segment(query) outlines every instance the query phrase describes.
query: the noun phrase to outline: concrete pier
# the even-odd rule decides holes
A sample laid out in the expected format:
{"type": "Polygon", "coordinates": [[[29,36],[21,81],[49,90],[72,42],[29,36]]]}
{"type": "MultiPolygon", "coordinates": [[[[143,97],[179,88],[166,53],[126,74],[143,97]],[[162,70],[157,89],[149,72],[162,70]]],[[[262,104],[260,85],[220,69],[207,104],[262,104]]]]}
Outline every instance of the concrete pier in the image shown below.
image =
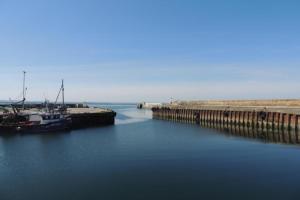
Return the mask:
{"type": "Polygon", "coordinates": [[[179,122],[192,123],[198,124],[205,127],[209,127],[226,130],[234,130],[235,132],[250,133],[259,133],[268,134],[263,137],[276,137],[278,141],[288,140],[289,142],[300,143],[298,133],[300,125],[300,100],[254,100],[250,101],[209,101],[187,102],[178,102],[175,104],[169,104],[159,108],[152,108],[154,119],[170,120],[179,122]],[[274,136],[271,134],[278,134],[274,136]]]}
{"type": "Polygon", "coordinates": [[[112,125],[115,123],[115,119],[116,113],[113,111],[108,109],[96,108],[68,108],[67,112],[71,115],[72,121],[72,128],[76,129],[81,128],[92,127],[99,126],[112,125]]]}
{"type": "MultiPolygon", "coordinates": [[[[115,121],[116,114],[113,110],[101,108],[78,107],[74,107],[68,106],[67,110],[67,114],[71,116],[72,122],[72,129],[84,128],[93,127],[99,126],[114,125],[115,121]]],[[[4,109],[0,110],[0,124],[6,111],[11,113],[13,112],[11,108],[7,107],[4,109]]],[[[27,110],[37,111],[41,108],[31,106],[29,109],[27,105],[27,110]]]]}
{"type": "Polygon", "coordinates": [[[151,109],[155,107],[161,107],[162,105],[162,103],[156,103],[142,102],[143,103],[138,103],[137,106],[138,109],[151,109]]]}

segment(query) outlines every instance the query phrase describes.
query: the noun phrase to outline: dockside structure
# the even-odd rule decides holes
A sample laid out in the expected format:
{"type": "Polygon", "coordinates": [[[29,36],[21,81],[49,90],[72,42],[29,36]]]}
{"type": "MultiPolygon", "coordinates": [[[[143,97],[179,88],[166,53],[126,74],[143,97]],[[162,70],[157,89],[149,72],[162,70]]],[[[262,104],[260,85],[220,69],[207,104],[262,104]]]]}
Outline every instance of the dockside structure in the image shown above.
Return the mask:
{"type": "Polygon", "coordinates": [[[255,100],[251,101],[210,101],[188,102],[178,102],[160,107],[153,108],[153,119],[171,120],[180,122],[195,123],[205,126],[217,128],[228,128],[237,127],[240,129],[250,129],[262,132],[294,132],[293,140],[299,143],[298,132],[300,128],[300,100],[255,100]]]}
{"type": "Polygon", "coordinates": [[[74,129],[90,127],[99,126],[114,125],[115,121],[116,112],[113,111],[108,109],[96,108],[68,108],[68,113],[70,114],[72,121],[72,128],[74,129]]]}
{"type": "MultiPolygon", "coordinates": [[[[75,106],[72,104],[68,104],[67,107],[67,114],[71,116],[72,122],[71,128],[74,129],[93,127],[100,126],[114,125],[115,121],[116,114],[113,110],[101,108],[92,108],[85,106],[75,106]]],[[[40,109],[40,106],[26,105],[26,109],[34,111],[40,109]]],[[[2,122],[3,118],[3,116],[7,113],[0,111],[0,123],[2,122]]],[[[6,108],[7,111],[11,108],[6,108]]]]}

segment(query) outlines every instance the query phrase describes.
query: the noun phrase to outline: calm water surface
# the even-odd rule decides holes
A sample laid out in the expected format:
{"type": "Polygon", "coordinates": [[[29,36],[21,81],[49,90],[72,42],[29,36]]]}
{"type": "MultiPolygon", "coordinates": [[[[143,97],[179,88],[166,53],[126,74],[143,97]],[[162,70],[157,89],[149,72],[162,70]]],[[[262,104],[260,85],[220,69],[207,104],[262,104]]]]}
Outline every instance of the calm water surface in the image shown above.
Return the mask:
{"type": "Polygon", "coordinates": [[[116,199],[173,199],[299,199],[300,179],[300,148],[296,145],[289,145],[265,143],[261,141],[239,137],[229,137],[213,129],[201,128],[196,125],[176,123],[165,121],[151,120],[151,111],[136,110],[134,105],[122,105],[110,104],[105,106],[113,108],[118,114],[115,126],[86,129],[59,134],[0,136],[0,200],[69,199],[101,199],[105,200],[116,199]]]}

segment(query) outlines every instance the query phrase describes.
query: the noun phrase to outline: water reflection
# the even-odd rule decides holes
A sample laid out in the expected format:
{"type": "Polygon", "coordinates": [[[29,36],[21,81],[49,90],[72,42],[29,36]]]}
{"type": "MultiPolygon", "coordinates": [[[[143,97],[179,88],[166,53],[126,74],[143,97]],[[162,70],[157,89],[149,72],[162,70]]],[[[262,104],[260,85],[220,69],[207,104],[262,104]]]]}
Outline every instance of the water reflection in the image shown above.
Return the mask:
{"type": "Polygon", "coordinates": [[[200,123],[200,126],[209,128],[213,128],[219,131],[219,133],[225,134],[229,136],[235,136],[253,139],[259,140],[268,143],[275,143],[294,144],[299,144],[299,135],[298,131],[294,130],[278,129],[266,129],[256,128],[249,126],[244,126],[229,124],[216,124],[200,123]]]}
{"type": "Polygon", "coordinates": [[[117,125],[124,124],[137,123],[146,121],[151,119],[152,117],[152,111],[150,110],[141,110],[129,108],[125,109],[116,109],[117,115],[115,120],[115,124],[117,125]]]}
{"type": "Polygon", "coordinates": [[[178,117],[174,119],[175,118],[154,117],[154,119],[161,119],[173,121],[183,123],[197,124],[202,127],[215,129],[219,131],[219,133],[228,135],[229,136],[236,136],[245,138],[254,139],[268,143],[272,143],[295,144],[300,144],[299,130],[285,127],[281,126],[273,126],[269,124],[261,123],[257,125],[248,123],[243,123],[219,121],[204,121],[206,120],[199,121],[183,118],[178,117]]]}

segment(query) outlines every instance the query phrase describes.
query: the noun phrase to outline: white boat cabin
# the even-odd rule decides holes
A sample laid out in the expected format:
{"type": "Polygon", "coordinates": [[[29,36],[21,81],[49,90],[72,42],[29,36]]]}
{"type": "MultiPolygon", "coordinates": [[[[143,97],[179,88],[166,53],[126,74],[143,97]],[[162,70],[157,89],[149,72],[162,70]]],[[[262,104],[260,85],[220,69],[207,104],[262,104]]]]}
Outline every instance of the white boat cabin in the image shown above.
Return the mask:
{"type": "Polygon", "coordinates": [[[65,117],[61,114],[55,113],[51,114],[47,113],[40,113],[42,114],[37,113],[35,114],[30,114],[29,117],[29,121],[31,122],[35,122],[41,124],[46,124],[50,123],[57,122],[64,118],[65,117]]]}

